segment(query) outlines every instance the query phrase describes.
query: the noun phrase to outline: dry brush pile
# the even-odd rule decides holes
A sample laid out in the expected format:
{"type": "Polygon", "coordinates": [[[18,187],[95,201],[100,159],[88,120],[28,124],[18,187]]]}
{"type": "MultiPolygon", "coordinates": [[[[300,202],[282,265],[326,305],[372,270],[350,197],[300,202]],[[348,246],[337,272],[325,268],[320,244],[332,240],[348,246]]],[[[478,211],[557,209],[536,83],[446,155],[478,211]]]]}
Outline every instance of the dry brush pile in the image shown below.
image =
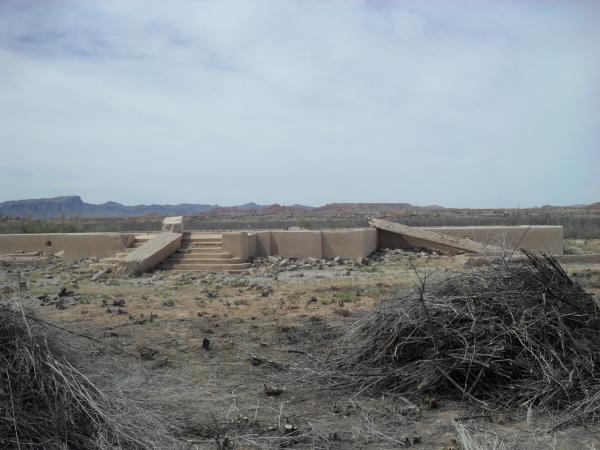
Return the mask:
{"type": "Polygon", "coordinates": [[[563,413],[563,425],[578,420],[587,420],[600,416],[600,307],[597,300],[573,282],[555,259],[547,256],[538,256],[525,252],[528,261],[519,263],[506,261],[429,285],[429,281],[421,276],[421,283],[415,291],[408,291],[394,299],[383,301],[377,309],[357,322],[343,338],[342,355],[329,361],[346,384],[374,392],[394,392],[406,395],[421,393],[462,399],[486,410],[520,407],[541,409],[551,414],[563,413]]]}
{"type": "Polygon", "coordinates": [[[68,362],[51,341],[48,325],[34,318],[27,319],[24,313],[0,306],[0,448],[59,448],[63,449],[110,448],[159,448],[164,442],[161,433],[164,428],[156,420],[133,405],[117,392],[102,391],[85,375],[68,362]]]}

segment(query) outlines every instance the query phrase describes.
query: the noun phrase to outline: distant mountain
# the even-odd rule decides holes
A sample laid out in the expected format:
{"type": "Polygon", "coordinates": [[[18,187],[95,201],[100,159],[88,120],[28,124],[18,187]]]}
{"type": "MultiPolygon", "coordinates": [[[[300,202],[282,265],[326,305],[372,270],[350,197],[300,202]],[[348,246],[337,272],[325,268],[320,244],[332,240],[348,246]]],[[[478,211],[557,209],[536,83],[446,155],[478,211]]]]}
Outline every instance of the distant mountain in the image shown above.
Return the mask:
{"type": "Polygon", "coordinates": [[[444,209],[439,206],[431,206],[421,207],[406,203],[329,203],[316,209],[320,212],[343,213],[386,213],[406,211],[444,209]]]}
{"type": "Polygon", "coordinates": [[[0,203],[0,217],[47,219],[63,217],[104,218],[181,215],[185,216],[202,215],[249,215],[258,214],[265,215],[304,214],[309,213],[319,215],[390,213],[408,211],[443,209],[437,206],[420,207],[405,203],[333,203],[318,207],[305,206],[297,204],[288,206],[279,204],[265,205],[260,205],[253,202],[231,207],[223,207],[218,205],[198,204],[158,205],[125,205],[111,201],[100,204],[85,203],[79,196],[63,196],[51,198],[10,201],[0,203]]]}
{"type": "Polygon", "coordinates": [[[173,215],[193,215],[217,209],[219,205],[193,204],[165,205],[137,205],[129,206],[110,201],[102,204],[94,204],[86,203],[78,196],[63,196],[51,198],[10,201],[0,203],[0,217],[41,218],[46,219],[64,217],[106,218],[121,217],[132,217],[152,215],[164,216],[173,215]]]}
{"type": "Polygon", "coordinates": [[[228,215],[252,215],[256,214],[267,215],[298,214],[316,210],[316,208],[308,206],[298,205],[297,204],[289,206],[277,204],[267,205],[259,205],[253,203],[244,205],[231,207],[220,207],[210,212],[202,213],[205,215],[219,215],[223,216],[228,215]]]}

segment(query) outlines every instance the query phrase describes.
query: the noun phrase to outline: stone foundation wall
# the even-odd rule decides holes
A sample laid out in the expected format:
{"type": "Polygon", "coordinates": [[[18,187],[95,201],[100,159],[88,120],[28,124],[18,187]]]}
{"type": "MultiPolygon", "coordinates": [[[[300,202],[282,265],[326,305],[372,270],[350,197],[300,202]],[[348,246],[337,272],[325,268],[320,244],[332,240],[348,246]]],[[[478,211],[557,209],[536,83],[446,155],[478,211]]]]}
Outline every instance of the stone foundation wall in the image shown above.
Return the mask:
{"type": "Polygon", "coordinates": [[[101,258],[114,256],[118,252],[124,251],[134,240],[134,234],[112,233],[51,233],[47,234],[0,234],[0,254],[16,253],[21,251],[30,252],[40,252],[44,254],[52,254],[63,251],[65,260],[77,260],[83,258],[96,257],[101,258]]]}
{"type": "MultiPolygon", "coordinates": [[[[359,229],[267,231],[249,232],[223,232],[223,248],[234,256],[245,260],[250,257],[277,255],[285,257],[299,257],[332,258],[339,256],[346,258],[357,258],[369,256],[376,248],[403,248],[426,247],[423,242],[397,234],[371,228],[359,229]]],[[[64,258],[70,260],[91,257],[101,258],[114,256],[118,252],[124,251],[134,240],[134,234],[124,233],[58,233],[56,234],[14,234],[0,235],[0,254],[37,251],[48,254],[64,251],[64,258]]],[[[558,255],[563,255],[563,228],[559,226],[526,226],[506,227],[500,226],[484,227],[429,227],[425,229],[459,237],[467,237],[482,243],[498,245],[511,249],[523,248],[558,255]]],[[[450,255],[455,249],[445,249],[450,255]]]]}

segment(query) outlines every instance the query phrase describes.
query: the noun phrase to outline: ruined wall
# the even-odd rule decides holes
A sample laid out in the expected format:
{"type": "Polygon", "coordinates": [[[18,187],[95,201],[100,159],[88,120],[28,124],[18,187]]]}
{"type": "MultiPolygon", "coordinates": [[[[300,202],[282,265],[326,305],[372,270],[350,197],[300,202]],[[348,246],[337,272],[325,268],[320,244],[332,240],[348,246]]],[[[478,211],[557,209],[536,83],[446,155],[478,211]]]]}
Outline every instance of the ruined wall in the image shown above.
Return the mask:
{"type": "Polygon", "coordinates": [[[377,247],[377,231],[373,229],[363,229],[361,230],[344,230],[322,231],[322,256],[325,258],[332,258],[339,256],[346,258],[358,258],[370,255],[377,247]]]}
{"type": "Polygon", "coordinates": [[[44,254],[53,254],[64,250],[64,258],[68,260],[77,260],[81,258],[96,257],[100,258],[114,256],[116,252],[121,252],[129,246],[134,240],[134,234],[109,233],[51,233],[47,234],[0,234],[0,254],[16,253],[20,251],[31,252],[40,252],[44,254]]]}
{"type": "Polygon", "coordinates": [[[495,245],[506,249],[517,250],[521,248],[528,250],[545,252],[554,255],[563,255],[563,226],[469,226],[467,227],[422,227],[425,229],[462,238],[469,238],[482,243],[495,245]]]}
{"type": "MultiPolygon", "coordinates": [[[[555,255],[563,255],[563,228],[558,226],[469,226],[467,227],[421,227],[424,229],[461,238],[469,238],[481,243],[494,245],[511,250],[521,248],[534,251],[540,251],[555,255]]],[[[430,247],[427,243],[417,239],[378,229],[378,248],[401,248],[430,247]]],[[[453,254],[457,251],[449,247],[438,246],[444,253],[453,254]]]]}
{"type": "Polygon", "coordinates": [[[322,258],[322,235],[321,231],[310,231],[286,231],[274,232],[274,237],[277,242],[278,255],[287,258],[294,257],[305,258],[309,257],[322,258]]]}
{"type": "Polygon", "coordinates": [[[233,257],[240,258],[244,261],[246,261],[250,255],[249,254],[248,237],[248,233],[244,232],[232,232],[228,233],[222,233],[222,246],[224,250],[231,253],[233,257]]]}
{"type": "MultiPolygon", "coordinates": [[[[367,228],[363,229],[268,231],[261,231],[252,233],[240,232],[223,233],[223,248],[234,256],[245,260],[249,257],[276,255],[287,257],[333,258],[337,256],[348,258],[356,258],[368,256],[377,248],[404,248],[427,247],[427,244],[416,239],[385,231],[367,228]]],[[[112,256],[125,250],[134,240],[134,234],[126,233],[55,233],[51,234],[8,234],[0,235],[0,254],[38,251],[48,255],[64,250],[64,258],[70,260],[91,257],[103,258],[112,256]]],[[[499,245],[509,249],[518,248],[545,252],[556,255],[563,255],[563,229],[559,226],[517,226],[513,227],[491,226],[492,227],[427,227],[426,229],[462,238],[467,237],[485,244],[499,245]]],[[[451,248],[441,249],[449,254],[453,254],[455,250],[451,248]]]]}
{"type": "Polygon", "coordinates": [[[267,231],[252,233],[248,236],[249,242],[249,247],[248,255],[252,257],[261,257],[275,255],[291,258],[303,258],[307,257],[320,258],[332,258],[339,256],[346,258],[358,258],[370,255],[377,247],[377,232],[373,229],[348,229],[346,230],[329,230],[325,231],[315,230],[267,231]]]}

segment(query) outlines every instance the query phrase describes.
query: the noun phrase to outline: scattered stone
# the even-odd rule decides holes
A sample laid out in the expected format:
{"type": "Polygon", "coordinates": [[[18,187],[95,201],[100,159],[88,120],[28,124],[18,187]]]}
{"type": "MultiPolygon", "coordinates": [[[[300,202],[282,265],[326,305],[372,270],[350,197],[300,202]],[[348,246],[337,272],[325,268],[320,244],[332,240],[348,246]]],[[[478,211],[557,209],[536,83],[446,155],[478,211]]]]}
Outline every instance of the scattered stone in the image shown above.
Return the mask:
{"type": "Polygon", "coordinates": [[[126,305],[126,303],[124,299],[114,299],[113,302],[112,306],[117,307],[125,307],[126,305]]]}
{"type": "Polygon", "coordinates": [[[265,395],[272,397],[274,396],[278,396],[284,393],[286,389],[286,387],[281,388],[274,386],[268,386],[264,383],[264,391],[265,395]]]}
{"type": "Polygon", "coordinates": [[[57,293],[58,297],[65,297],[73,295],[73,292],[68,290],[66,287],[64,287],[57,293]]]}
{"type": "Polygon", "coordinates": [[[159,352],[157,350],[146,346],[142,346],[139,350],[140,358],[144,360],[153,360],[159,352]]]}
{"type": "Polygon", "coordinates": [[[164,357],[155,362],[151,367],[154,369],[166,367],[171,365],[171,364],[170,360],[166,357],[164,357]]]}
{"type": "Polygon", "coordinates": [[[288,423],[287,422],[284,426],[284,430],[286,435],[294,432],[297,431],[297,427],[295,425],[288,423]]]}
{"type": "Polygon", "coordinates": [[[164,307],[174,307],[175,305],[175,304],[174,300],[170,299],[167,300],[163,302],[163,304],[164,307]]]}
{"type": "Polygon", "coordinates": [[[111,273],[111,269],[109,268],[102,270],[99,271],[91,277],[91,281],[97,281],[105,277],[106,277],[107,274],[111,273]]]}
{"type": "Polygon", "coordinates": [[[306,306],[307,308],[309,305],[318,303],[318,299],[315,297],[313,296],[307,301],[306,306]]]}
{"type": "Polygon", "coordinates": [[[270,286],[266,286],[268,287],[264,288],[261,294],[262,297],[268,297],[273,294],[274,291],[272,287],[270,286]]]}
{"type": "Polygon", "coordinates": [[[57,309],[62,310],[66,309],[66,305],[63,299],[62,298],[57,301],[56,300],[55,304],[54,304],[57,309]]]}
{"type": "Polygon", "coordinates": [[[3,294],[10,294],[14,293],[15,289],[10,286],[6,285],[0,289],[0,293],[3,294]]]}

